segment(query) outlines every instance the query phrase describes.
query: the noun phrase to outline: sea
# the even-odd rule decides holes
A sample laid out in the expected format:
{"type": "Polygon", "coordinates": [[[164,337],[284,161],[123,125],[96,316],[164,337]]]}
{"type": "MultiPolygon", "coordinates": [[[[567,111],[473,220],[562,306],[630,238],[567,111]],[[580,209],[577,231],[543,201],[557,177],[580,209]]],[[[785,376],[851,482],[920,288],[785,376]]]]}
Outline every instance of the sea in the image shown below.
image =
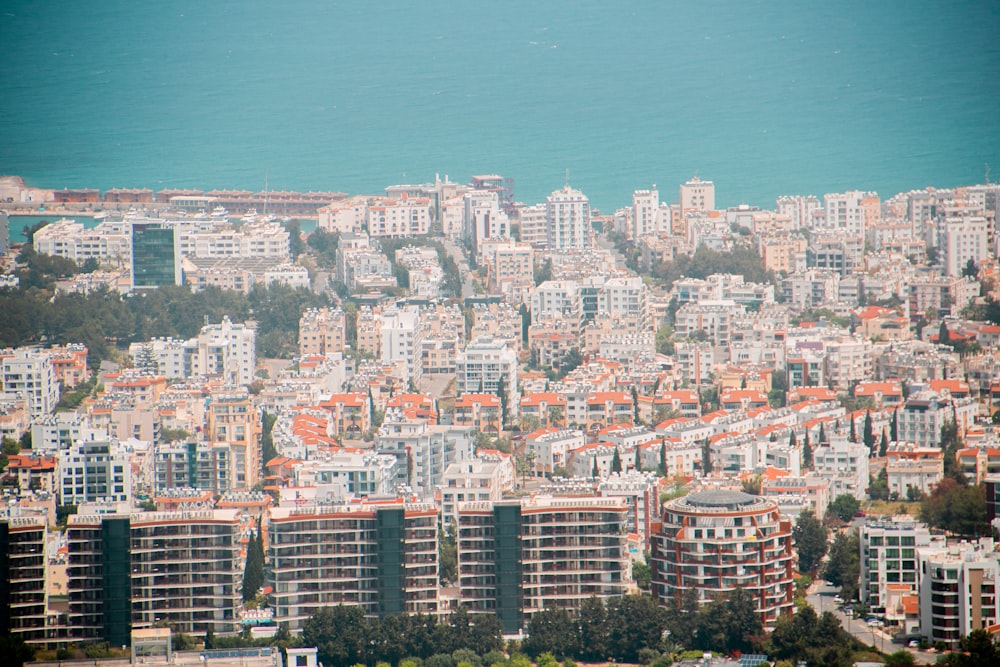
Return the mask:
{"type": "Polygon", "coordinates": [[[567,183],[589,195],[593,207],[607,213],[630,202],[632,190],[656,185],[665,201],[677,200],[677,185],[695,176],[715,182],[717,206],[746,204],[773,207],[776,196],[874,189],[883,197],[916,188],[980,183],[1000,177],[1000,18],[995,0],[698,1],[414,0],[339,1],[189,0],[69,2],[62,0],[6,0],[0,7],[0,174],[21,175],[34,187],[225,188],[379,193],[389,184],[429,182],[437,175],[465,183],[472,175],[497,173],[514,179],[515,199],[533,204],[567,183]]]}

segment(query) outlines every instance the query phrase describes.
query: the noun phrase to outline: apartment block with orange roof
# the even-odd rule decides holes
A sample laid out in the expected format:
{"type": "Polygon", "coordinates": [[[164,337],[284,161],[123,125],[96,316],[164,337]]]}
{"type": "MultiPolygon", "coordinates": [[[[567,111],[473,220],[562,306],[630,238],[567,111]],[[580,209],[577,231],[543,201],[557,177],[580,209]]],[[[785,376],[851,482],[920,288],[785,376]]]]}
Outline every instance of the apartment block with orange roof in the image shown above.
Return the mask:
{"type": "Polygon", "coordinates": [[[538,392],[526,394],[521,398],[520,409],[522,421],[526,418],[534,418],[541,427],[559,426],[565,426],[567,417],[567,400],[565,396],[555,392],[538,392]]]}
{"type": "Polygon", "coordinates": [[[461,426],[469,426],[482,433],[498,435],[502,428],[501,403],[499,397],[492,394],[476,393],[466,393],[455,402],[454,423],[461,426]]]}
{"type": "Polygon", "coordinates": [[[343,351],[345,344],[345,315],[342,309],[321,308],[319,309],[308,309],[304,311],[299,320],[299,355],[303,356],[315,354],[324,356],[329,353],[343,351]]]}
{"type": "Polygon", "coordinates": [[[603,428],[614,424],[625,423],[630,425],[634,423],[635,408],[631,394],[619,391],[607,391],[590,394],[586,400],[587,412],[586,416],[588,432],[596,432],[603,428]]]}
{"type": "Polygon", "coordinates": [[[57,381],[66,387],[74,387],[86,381],[89,376],[87,365],[88,348],[82,344],[69,344],[64,346],[53,347],[50,349],[51,359],[57,381]]]}
{"type": "Polygon", "coordinates": [[[260,448],[261,418],[245,388],[221,387],[209,394],[207,412],[206,435],[212,441],[226,442],[231,445],[233,456],[233,490],[251,489],[260,479],[260,448]]]}
{"type": "Polygon", "coordinates": [[[889,380],[884,382],[870,381],[859,382],[854,389],[854,394],[855,398],[867,398],[871,399],[874,407],[879,409],[884,408],[892,408],[901,404],[903,399],[901,382],[889,380]]]}
{"type": "Polygon", "coordinates": [[[352,438],[359,438],[371,428],[371,408],[369,395],[363,392],[336,393],[320,403],[319,407],[329,412],[331,418],[328,435],[352,438]]]}

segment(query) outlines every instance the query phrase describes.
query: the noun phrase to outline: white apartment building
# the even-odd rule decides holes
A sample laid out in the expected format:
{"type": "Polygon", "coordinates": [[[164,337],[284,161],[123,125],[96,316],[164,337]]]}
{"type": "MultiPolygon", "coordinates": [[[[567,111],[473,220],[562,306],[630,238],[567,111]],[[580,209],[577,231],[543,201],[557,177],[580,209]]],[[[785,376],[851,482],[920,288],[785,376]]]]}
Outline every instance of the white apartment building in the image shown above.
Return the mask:
{"type": "Polygon", "coordinates": [[[980,215],[960,215],[939,218],[937,225],[937,237],[939,252],[939,259],[943,272],[950,276],[960,276],[970,259],[977,265],[990,256],[989,239],[989,227],[987,219],[980,215]]]}
{"type": "Polygon", "coordinates": [[[16,396],[26,401],[29,413],[34,418],[49,415],[54,411],[59,399],[59,387],[49,351],[25,348],[19,348],[14,350],[12,355],[2,357],[0,368],[2,375],[2,391],[16,396]]]}
{"type": "Polygon", "coordinates": [[[633,192],[631,214],[632,212],[632,238],[638,238],[643,236],[669,232],[671,219],[669,206],[662,206],[659,200],[659,194],[655,186],[648,190],[637,190],[633,192]]]}
{"type": "Polygon", "coordinates": [[[513,303],[523,303],[529,301],[534,284],[533,279],[533,270],[534,250],[531,244],[510,240],[483,242],[483,263],[488,267],[490,292],[504,294],[513,303]]]}
{"type": "Polygon", "coordinates": [[[178,226],[178,244],[182,256],[203,259],[219,259],[232,258],[288,260],[290,256],[290,242],[288,232],[279,222],[246,224],[237,229],[227,225],[220,225],[209,231],[189,229],[185,226],[178,226]]]}
{"type": "Polygon", "coordinates": [[[582,249],[589,247],[591,214],[589,199],[581,192],[567,185],[561,190],[554,191],[546,200],[547,248],[553,250],[582,249]]]}
{"type": "Polygon", "coordinates": [[[682,213],[693,210],[705,212],[715,210],[715,189],[713,181],[702,181],[697,176],[679,186],[679,200],[682,213]]]}
{"type": "Polygon", "coordinates": [[[517,473],[512,455],[496,452],[480,451],[473,459],[449,465],[443,474],[440,489],[440,504],[442,515],[442,520],[445,524],[458,520],[458,507],[461,502],[493,502],[501,500],[505,493],[514,489],[517,473]]]}
{"type": "Polygon", "coordinates": [[[349,233],[360,232],[367,218],[367,197],[358,196],[338,201],[332,202],[327,206],[318,209],[317,229],[321,229],[328,232],[349,233]]]}
{"type": "Polygon", "coordinates": [[[960,399],[940,396],[931,390],[919,390],[912,392],[898,412],[898,440],[913,443],[918,447],[940,447],[941,428],[950,420],[955,419],[961,434],[978,412],[978,407],[972,398],[960,399]]]}
{"type": "Polygon", "coordinates": [[[316,487],[338,499],[345,499],[351,496],[395,496],[399,477],[405,474],[405,462],[393,455],[379,454],[361,450],[355,451],[342,450],[328,453],[324,452],[318,453],[315,457],[294,466],[293,473],[296,487],[316,487]]]}
{"type": "Polygon", "coordinates": [[[409,197],[404,194],[400,199],[376,198],[369,203],[366,213],[368,234],[372,237],[388,237],[395,238],[425,235],[429,232],[433,216],[433,201],[425,197],[409,197]]]}
{"type": "Polygon", "coordinates": [[[522,207],[519,211],[521,241],[528,244],[537,249],[547,249],[548,240],[547,207],[544,203],[535,205],[522,207]]]}
{"type": "Polygon", "coordinates": [[[635,276],[609,278],[601,285],[597,295],[597,303],[598,313],[605,313],[613,318],[634,322],[639,331],[653,328],[649,310],[649,289],[641,277],[635,276]]]}
{"type": "Polygon", "coordinates": [[[797,229],[811,226],[815,212],[823,210],[819,200],[813,195],[806,196],[779,196],[776,201],[776,210],[777,214],[788,217],[790,221],[790,229],[797,229]]]}
{"type": "Polygon", "coordinates": [[[38,418],[31,423],[32,449],[41,452],[62,450],[67,449],[75,442],[84,438],[89,430],[89,421],[87,417],[79,415],[74,412],[60,412],[38,418]]]}
{"type": "Polygon", "coordinates": [[[483,336],[475,339],[469,343],[464,351],[460,351],[456,357],[456,391],[458,396],[468,393],[485,393],[497,395],[502,379],[506,389],[508,415],[513,416],[517,414],[520,399],[518,379],[518,362],[516,353],[508,347],[506,341],[487,336],[483,336]]]}
{"type": "Polygon", "coordinates": [[[865,238],[865,232],[866,218],[874,218],[870,221],[875,224],[880,219],[878,194],[871,192],[849,191],[844,193],[831,193],[824,195],[825,215],[825,227],[831,229],[838,230],[852,237],[865,238]]]}
{"type": "Polygon", "coordinates": [[[482,191],[476,190],[465,193],[464,198],[463,229],[464,236],[470,243],[474,253],[478,255],[481,249],[481,244],[488,239],[504,239],[510,236],[510,221],[506,213],[501,209],[498,192],[492,191],[482,191]]]}
{"type": "Polygon", "coordinates": [[[381,359],[384,364],[392,365],[398,369],[401,379],[418,384],[422,376],[422,361],[421,356],[424,331],[418,306],[406,306],[401,308],[388,308],[382,313],[381,328],[381,359]]]}
{"type": "Polygon", "coordinates": [[[981,538],[978,543],[964,543],[941,547],[918,548],[919,576],[920,632],[931,644],[944,643],[949,650],[957,649],[961,639],[976,629],[986,630],[1000,622],[1000,597],[996,588],[1000,582],[1000,563],[995,552],[992,538],[981,538]]]}
{"type": "Polygon", "coordinates": [[[536,323],[545,316],[568,317],[580,317],[582,313],[582,304],[579,284],[575,281],[564,280],[560,281],[551,280],[542,283],[535,288],[531,297],[531,311],[532,323],[536,323]]]}
{"type": "Polygon", "coordinates": [[[584,431],[572,429],[546,429],[529,435],[524,438],[528,454],[534,456],[534,469],[536,474],[541,473],[547,475],[554,473],[556,468],[567,468],[567,452],[582,447],[586,441],[584,431]]]}
{"type": "Polygon", "coordinates": [[[179,378],[183,379],[201,376],[221,375],[226,384],[247,385],[253,383],[256,358],[256,331],[254,327],[243,324],[234,324],[225,316],[221,323],[204,325],[197,337],[184,341],[168,338],[130,344],[129,352],[134,364],[154,371],[167,378],[179,378]]]}
{"type": "Polygon", "coordinates": [[[869,481],[869,452],[863,443],[852,443],[845,437],[830,436],[830,444],[815,447],[813,454],[814,470],[819,475],[831,481],[830,496],[835,499],[838,495],[847,494],[861,500],[865,499],[869,481]]]}
{"type": "Polygon", "coordinates": [[[745,308],[731,300],[707,300],[696,303],[690,303],[683,306],[677,311],[676,316],[674,330],[677,335],[682,337],[690,335],[698,331],[704,331],[707,335],[709,341],[718,346],[725,346],[729,344],[732,333],[731,320],[745,312],[745,308]]]}
{"type": "Polygon", "coordinates": [[[917,548],[926,548],[934,544],[943,546],[943,538],[934,538],[926,525],[908,517],[895,517],[887,520],[868,519],[859,529],[860,556],[860,599],[870,607],[884,607],[887,620],[904,622],[906,615],[902,607],[904,595],[916,595],[918,591],[918,579],[917,548]]]}
{"type": "Polygon", "coordinates": [[[129,452],[118,441],[96,438],[97,433],[91,433],[88,439],[75,442],[64,452],[60,452],[57,458],[57,479],[60,502],[64,505],[78,505],[90,502],[129,502],[132,498],[132,472],[129,452]]]}
{"type": "Polygon", "coordinates": [[[474,454],[474,444],[471,427],[432,424],[426,419],[404,417],[400,410],[389,410],[376,436],[376,448],[379,453],[392,454],[404,462],[397,483],[407,484],[422,496],[430,496],[436,487],[441,484],[444,472],[450,464],[471,460],[474,454]]]}
{"type": "Polygon", "coordinates": [[[80,265],[92,258],[103,265],[112,265],[119,266],[127,264],[131,256],[131,238],[128,228],[115,223],[102,223],[92,229],[85,228],[83,224],[71,220],[63,219],[47,225],[33,235],[33,247],[36,253],[62,257],[73,261],[80,265]]]}

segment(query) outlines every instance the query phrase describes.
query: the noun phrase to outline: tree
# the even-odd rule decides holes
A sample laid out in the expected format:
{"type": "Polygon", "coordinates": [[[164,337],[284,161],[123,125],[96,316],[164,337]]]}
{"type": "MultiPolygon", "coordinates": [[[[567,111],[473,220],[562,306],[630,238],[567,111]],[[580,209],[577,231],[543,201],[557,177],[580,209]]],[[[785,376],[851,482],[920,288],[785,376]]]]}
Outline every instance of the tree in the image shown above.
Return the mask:
{"type": "Polygon", "coordinates": [[[799,571],[804,572],[815,572],[827,550],[827,530],[810,509],[800,513],[793,529],[792,537],[798,553],[799,571]]]}
{"type": "Polygon", "coordinates": [[[840,586],[842,597],[847,600],[855,599],[858,591],[860,571],[859,564],[859,542],[857,532],[853,531],[849,533],[841,533],[836,536],[829,550],[829,558],[822,576],[836,586],[840,586]]]}
{"type": "Polygon", "coordinates": [[[637,387],[633,384],[631,391],[631,395],[633,407],[633,424],[637,424],[640,422],[639,413],[638,392],[637,387]]]}
{"type": "Polygon", "coordinates": [[[758,473],[744,479],[741,484],[741,487],[744,492],[753,495],[761,495],[762,479],[762,475],[758,473]]]}
{"type": "Polygon", "coordinates": [[[639,650],[659,647],[663,632],[666,628],[664,613],[657,603],[648,595],[628,595],[610,600],[607,607],[608,655],[624,662],[634,663],[638,661],[639,650]]]}
{"type": "Polygon", "coordinates": [[[632,567],[633,579],[638,587],[642,590],[649,590],[651,583],[651,568],[647,563],[638,561],[632,561],[632,567]]]}
{"type": "Polygon", "coordinates": [[[878,457],[887,457],[888,445],[889,447],[888,435],[885,429],[883,430],[880,443],[878,451],[878,457]]]}
{"type": "Polygon", "coordinates": [[[352,665],[360,663],[367,663],[367,651],[369,644],[369,625],[364,616],[363,607],[355,605],[349,606],[339,605],[335,607],[322,607],[303,623],[302,638],[304,645],[317,647],[319,661],[328,665],[352,665]]]}
{"type": "Polygon", "coordinates": [[[820,425],[820,429],[818,437],[818,443],[821,447],[824,444],[828,443],[828,441],[825,430],[825,423],[821,421],[820,425]]]}
{"type": "Polygon", "coordinates": [[[497,388],[497,395],[500,401],[501,415],[501,430],[505,427],[508,422],[507,386],[505,377],[502,373],[498,379],[497,388]]]}
{"type": "Polygon", "coordinates": [[[980,535],[989,535],[989,525],[986,519],[986,504],[984,487],[980,485],[973,486],[963,485],[952,478],[946,477],[940,481],[931,494],[921,504],[920,513],[921,519],[930,525],[964,537],[974,537],[980,535]]]}
{"type": "Polygon", "coordinates": [[[544,282],[548,281],[552,279],[552,262],[551,258],[548,258],[541,263],[535,265],[534,276],[534,284],[537,286],[544,282]]]}
{"type": "Polygon", "coordinates": [[[439,579],[442,586],[446,585],[457,580],[457,525],[453,518],[448,525],[447,533],[444,529],[439,528],[439,579]]]}
{"type": "Polygon", "coordinates": [[[898,409],[894,409],[892,415],[892,419],[890,425],[890,437],[893,442],[898,441],[898,409]]]}
{"type": "Polygon", "coordinates": [[[711,473],[712,471],[711,450],[709,441],[705,440],[702,447],[702,472],[706,475],[711,473]]]}
{"type": "Polygon", "coordinates": [[[622,473],[622,465],[619,448],[616,446],[614,450],[611,466],[612,473],[622,473]]]}
{"type": "Polygon", "coordinates": [[[263,411],[262,418],[261,445],[262,458],[264,465],[280,454],[275,447],[272,434],[274,425],[277,419],[277,415],[271,415],[263,411]]]}
{"type": "Polygon", "coordinates": [[[528,636],[522,644],[522,648],[527,655],[536,658],[543,653],[549,651],[558,659],[577,655],[577,626],[565,608],[555,607],[540,611],[532,616],[527,628],[528,636]]]}
{"type": "Polygon", "coordinates": [[[578,619],[578,636],[579,658],[589,661],[602,661],[608,657],[607,644],[607,612],[604,602],[596,596],[592,596],[581,603],[578,619]]]}
{"type": "Polygon", "coordinates": [[[635,471],[640,472],[642,469],[642,464],[641,455],[642,449],[637,445],[634,451],[634,460],[633,467],[635,471]]]}
{"type": "Polygon", "coordinates": [[[248,544],[242,587],[242,597],[245,602],[254,598],[264,582],[264,555],[262,538],[259,528],[256,536],[251,532],[248,544]]]}
{"type": "Polygon", "coordinates": [[[855,497],[849,494],[839,494],[831,503],[829,509],[842,521],[846,522],[851,520],[860,508],[860,503],[855,497]]]}
{"type": "Polygon", "coordinates": [[[858,439],[856,431],[856,424],[853,415],[847,415],[850,422],[849,433],[849,440],[853,443],[857,443],[858,439]]]}
{"type": "Polygon", "coordinates": [[[864,443],[870,454],[874,454],[876,441],[873,431],[873,426],[871,412],[872,411],[868,410],[865,417],[863,428],[862,440],[864,443]]]}
{"type": "Polygon", "coordinates": [[[978,278],[978,267],[976,262],[974,258],[970,257],[967,262],[962,271],[962,275],[965,277],[978,278]]]}
{"type": "Polygon", "coordinates": [[[750,652],[753,648],[753,641],[764,632],[753,595],[740,587],[728,592],[725,598],[718,598],[702,609],[699,615],[699,626],[695,644],[697,648],[704,650],[719,650],[727,653],[738,652],[750,652]]]}
{"type": "Polygon", "coordinates": [[[600,477],[600,473],[597,456],[595,455],[593,462],[592,477],[596,479],[600,477]]]}
{"type": "Polygon", "coordinates": [[[664,438],[661,443],[659,454],[659,467],[658,474],[661,476],[666,476],[667,472],[667,464],[666,443],[664,438]]]}
{"type": "Polygon", "coordinates": [[[810,443],[809,433],[807,428],[804,437],[802,456],[802,467],[806,469],[811,469],[813,465],[813,454],[812,447],[810,443]]]}

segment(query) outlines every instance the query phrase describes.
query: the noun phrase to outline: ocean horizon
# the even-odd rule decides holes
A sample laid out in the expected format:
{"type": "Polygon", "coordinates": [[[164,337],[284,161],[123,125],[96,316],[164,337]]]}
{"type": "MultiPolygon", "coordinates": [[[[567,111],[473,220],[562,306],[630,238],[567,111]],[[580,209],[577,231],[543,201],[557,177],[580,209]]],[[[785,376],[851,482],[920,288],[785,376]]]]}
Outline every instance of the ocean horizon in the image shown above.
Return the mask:
{"type": "Polygon", "coordinates": [[[635,3],[620,5],[592,0],[569,3],[512,0],[506,3],[402,2],[271,3],[254,0],[71,3],[13,0],[4,6],[0,29],[6,65],[0,83],[0,173],[18,175],[36,187],[241,188],[378,194],[389,184],[432,182],[436,173],[464,183],[474,174],[497,173],[514,178],[516,199],[536,203],[568,181],[605,214],[630,203],[632,190],[657,186],[664,201],[676,201],[678,185],[694,176],[715,182],[719,207],[744,203],[772,208],[777,195],[874,190],[884,198],[906,190],[984,183],[991,163],[1000,175],[1000,39],[1000,15],[989,3],[913,1],[816,3],[775,2],[635,3]]]}

